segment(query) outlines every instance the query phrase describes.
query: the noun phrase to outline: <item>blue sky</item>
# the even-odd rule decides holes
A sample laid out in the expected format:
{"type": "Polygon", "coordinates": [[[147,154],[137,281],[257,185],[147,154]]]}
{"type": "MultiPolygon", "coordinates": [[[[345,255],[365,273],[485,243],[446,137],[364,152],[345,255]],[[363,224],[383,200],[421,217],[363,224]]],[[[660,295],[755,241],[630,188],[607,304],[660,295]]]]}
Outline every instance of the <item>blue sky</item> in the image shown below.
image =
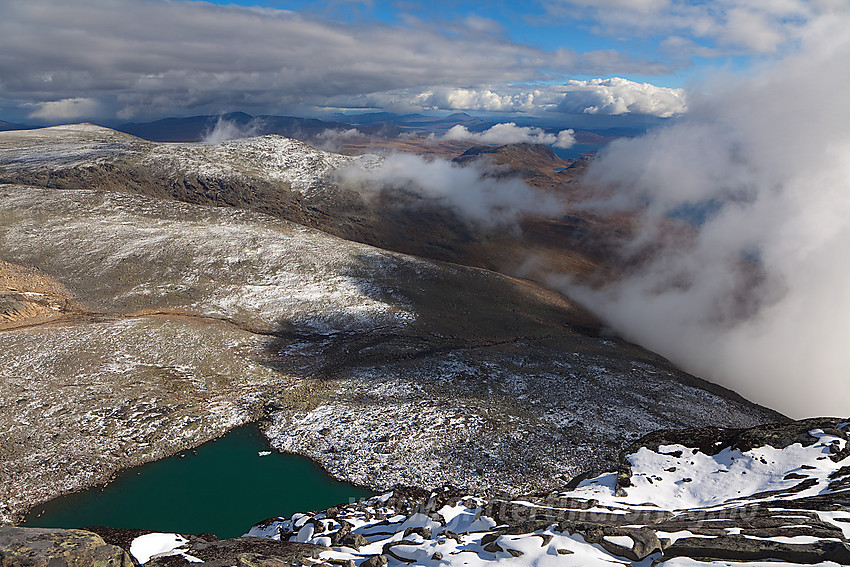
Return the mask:
{"type": "Polygon", "coordinates": [[[687,112],[688,91],[717,69],[739,74],[755,61],[780,57],[794,48],[811,23],[831,12],[847,9],[849,0],[539,0],[529,2],[329,0],[321,2],[291,1],[85,0],[63,3],[50,0],[4,2],[0,13],[0,119],[47,123],[75,120],[138,121],[173,116],[239,111],[256,114],[327,115],[364,111],[489,113],[568,121],[569,116],[628,116],[671,117],[687,112]]]}

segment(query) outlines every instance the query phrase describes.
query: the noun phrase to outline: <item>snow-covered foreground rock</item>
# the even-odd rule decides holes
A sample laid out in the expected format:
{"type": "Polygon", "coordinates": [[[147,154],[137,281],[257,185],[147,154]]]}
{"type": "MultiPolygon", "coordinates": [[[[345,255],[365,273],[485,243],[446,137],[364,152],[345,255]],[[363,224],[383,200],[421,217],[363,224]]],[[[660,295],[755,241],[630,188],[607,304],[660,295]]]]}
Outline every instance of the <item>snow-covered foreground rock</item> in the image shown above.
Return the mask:
{"type": "Polygon", "coordinates": [[[650,565],[688,566],[707,565],[850,565],[850,421],[823,418],[745,430],[707,429],[653,432],[622,454],[619,471],[584,480],[574,488],[520,497],[482,497],[449,487],[431,492],[415,489],[398,489],[365,501],[341,505],[322,512],[268,520],[253,527],[247,535],[325,546],[319,560],[338,564],[377,565],[485,565],[493,564],[573,566],[650,565]]]}

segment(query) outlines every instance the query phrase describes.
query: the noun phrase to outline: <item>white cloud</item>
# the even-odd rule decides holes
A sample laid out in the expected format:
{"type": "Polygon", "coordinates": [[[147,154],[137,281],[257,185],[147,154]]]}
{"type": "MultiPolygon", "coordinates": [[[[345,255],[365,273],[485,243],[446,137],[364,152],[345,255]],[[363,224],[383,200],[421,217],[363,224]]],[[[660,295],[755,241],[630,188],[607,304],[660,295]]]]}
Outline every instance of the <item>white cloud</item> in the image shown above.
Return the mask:
{"type": "Polygon", "coordinates": [[[95,116],[100,111],[99,104],[95,100],[88,98],[68,98],[56,101],[50,101],[33,104],[37,108],[29,114],[29,118],[34,118],[48,120],[71,120],[95,116]]]}
{"type": "Polygon", "coordinates": [[[215,126],[209,131],[202,135],[202,143],[209,144],[217,144],[225,141],[256,136],[262,127],[262,122],[258,119],[253,119],[247,124],[242,125],[219,116],[215,126]]]}
{"type": "Polygon", "coordinates": [[[630,338],[666,356],[685,369],[732,388],[747,397],[797,417],[816,415],[846,415],[850,406],[850,326],[850,265],[845,260],[850,244],[850,110],[846,99],[850,88],[850,14],[816,22],[803,33],[803,50],[734,84],[707,89],[711,94],[692,101],[689,113],[674,124],[638,139],[615,141],[591,168],[587,182],[612,190],[642,214],[638,238],[619,247],[626,253],[646,252],[645,243],[652,243],[655,259],[621,280],[601,290],[567,288],[630,338]],[[696,225],[693,232],[670,234],[670,216],[689,215],[696,225]]]}
{"type": "Polygon", "coordinates": [[[617,77],[608,79],[594,79],[587,81],[570,81],[560,89],[564,96],[558,105],[560,110],[573,113],[617,115],[622,114],[641,114],[662,117],[669,117],[686,112],[687,108],[685,90],[657,86],[647,83],[638,83],[617,77]]]}
{"type": "Polygon", "coordinates": [[[327,129],[316,134],[316,138],[322,140],[331,140],[348,139],[363,136],[361,132],[355,128],[351,128],[347,129],[327,129]]]}
{"type": "Polygon", "coordinates": [[[575,144],[574,131],[570,129],[561,131],[556,134],[548,133],[538,127],[519,127],[513,122],[497,124],[480,133],[474,133],[462,125],[457,125],[448,130],[443,138],[449,140],[456,140],[473,141],[486,144],[507,144],[526,143],[550,145],[561,148],[569,148],[575,144]]]}
{"type": "Polygon", "coordinates": [[[400,153],[387,156],[376,166],[365,168],[355,165],[337,172],[338,180],[349,187],[365,192],[400,191],[416,194],[427,202],[435,203],[448,207],[469,223],[489,225],[511,225],[525,214],[551,215],[563,210],[563,204],[545,192],[534,190],[521,180],[492,175],[498,171],[484,164],[462,166],[443,159],[430,159],[410,153],[400,153]]]}
{"type": "Polygon", "coordinates": [[[470,110],[505,112],[529,111],[534,109],[534,92],[512,93],[499,93],[489,89],[478,90],[470,88],[441,88],[429,90],[414,96],[411,102],[425,109],[470,110]]]}
{"type": "MultiPolygon", "coordinates": [[[[637,83],[623,78],[615,77],[607,79],[593,79],[586,81],[570,81],[565,84],[527,89],[514,85],[479,89],[471,88],[432,88],[425,91],[409,90],[375,93],[362,97],[357,97],[348,101],[354,107],[373,107],[402,109],[408,112],[427,110],[454,110],[536,114],[551,111],[579,114],[602,114],[606,115],[639,114],[666,118],[687,112],[687,98],[685,90],[662,87],[646,83],[637,83]]],[[[346,99],[334,99],[335,104],[342,107],[346,106],[346,99]]]]}
{"type": "Polygon", "coordinates": [[[355,128],[344,129],[336,128],[322,130],[311,139],[310,143],[321,149],[327,151],[338,152],[341,148],[343,143],[354,138],[362,137],[364,134],[355,128]]]}

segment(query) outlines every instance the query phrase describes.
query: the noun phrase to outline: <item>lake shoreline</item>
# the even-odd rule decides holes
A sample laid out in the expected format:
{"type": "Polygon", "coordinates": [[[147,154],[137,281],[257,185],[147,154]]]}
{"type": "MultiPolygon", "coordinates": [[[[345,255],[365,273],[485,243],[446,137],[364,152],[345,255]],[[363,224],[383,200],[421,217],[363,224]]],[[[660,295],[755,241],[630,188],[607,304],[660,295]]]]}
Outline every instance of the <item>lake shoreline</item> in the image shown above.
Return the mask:
{"type": "Polygon", "coordinates": [[[20,526],[75,528],[98,525],[120,528],[142,528],[191,534],[213,533],[220,537],[235,537],[238,530],[248,531],[250,526],[267,518],[293,513],[302,509],[319,510],[356,498],[364,498],[376,494],[373,490],[343,482],[329,474],[320,464],[302,455],[282,453],[271,446],[257,420],[233,428],[216,438],[191,448],[178,451],[168,457],[116,472],[108,483],[91,486],[32,506],[19,522],[20,526]],[[198,511],[185,514],[184,520],[177,520],[186,508],[194,507],[198,511]],[[173,502],[181,502],[170,513],[166,508],[173,502]],[[201,524],[193,524],[193,516],[202,519],[201,524]],[[173,491],[162,497],[159,491],[173,491]],[[231,526],[222,530],[215,525],[231,526]],[[159,517],[167,518],[157,524],[159,517]]]}

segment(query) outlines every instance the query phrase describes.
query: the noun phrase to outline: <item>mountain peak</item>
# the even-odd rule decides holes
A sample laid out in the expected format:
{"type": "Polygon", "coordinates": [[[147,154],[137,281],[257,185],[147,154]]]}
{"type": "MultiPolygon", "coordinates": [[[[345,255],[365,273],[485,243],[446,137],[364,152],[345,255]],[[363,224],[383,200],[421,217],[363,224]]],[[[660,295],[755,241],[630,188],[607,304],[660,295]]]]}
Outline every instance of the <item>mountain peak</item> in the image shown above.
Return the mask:
{"type": "Polygon", "coordinates": [[[458,160],[462,160],[462,158],[476,157],[485,154],[509,156],[516,158],[524,156],[529,157],[544,157],[547,159],[559,159],[552,149],[548,146],[541,144],[525,143],[509,144],[498,146],[493,146],[485,145],[472,147],[459,156],[458,160]]]}

